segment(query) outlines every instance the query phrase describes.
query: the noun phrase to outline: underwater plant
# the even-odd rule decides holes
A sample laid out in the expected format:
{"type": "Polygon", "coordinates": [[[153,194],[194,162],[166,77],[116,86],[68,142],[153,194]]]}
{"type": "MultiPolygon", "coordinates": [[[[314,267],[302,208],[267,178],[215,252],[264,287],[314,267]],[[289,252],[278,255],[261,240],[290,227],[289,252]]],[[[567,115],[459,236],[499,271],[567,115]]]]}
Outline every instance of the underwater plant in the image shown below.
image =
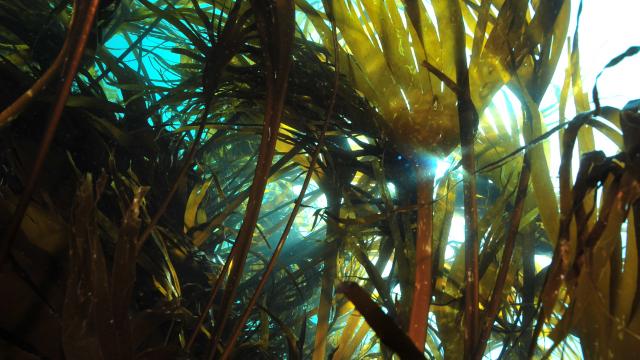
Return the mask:
{"type": "MultiPolygon", "coordinates": [[[[196,359],[533,358],[624,358],[640,346],[639,210],[640,100],[626,99],[625,107],[608,106],[595,85],[589,93],[584,90],[578,35],[583,3],[567,0],[59,0],[0,1],[0,175],[0,290],[0,353],[2,358],[196,359]]],[[[640,52],[637,45],[610,59],[596,78],[640,52]]]]}

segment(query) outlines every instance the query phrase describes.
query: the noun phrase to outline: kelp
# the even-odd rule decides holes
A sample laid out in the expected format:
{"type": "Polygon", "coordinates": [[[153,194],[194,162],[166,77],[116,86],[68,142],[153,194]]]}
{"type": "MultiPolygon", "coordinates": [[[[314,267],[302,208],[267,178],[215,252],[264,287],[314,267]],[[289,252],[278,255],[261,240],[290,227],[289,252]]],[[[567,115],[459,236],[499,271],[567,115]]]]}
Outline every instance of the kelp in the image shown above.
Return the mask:
{"type": "MultiPolygon", "coordinates": [[[[638,100],[619,110],[601,103],[596,87],[589,94],[583,89],[577,31],[569,41],[570,1],[279,0],[275,1],[190,0],[34,1],[28,3],[0,1],[0,148],[0,209],[3,237],[0,333],[0,357],[45,358],[394,358],[478,358],[499,352],[501,357],[624,357],[639,346],[640,290],[638,271],[638,100]],[[556,97],[560,122],[548,129],[556,108],[540,108],[554,72],[566,67],[564,82],[556,97]],[[561,144],[559,188],[555,189],[549,142],[557,134],[561,144]],[[600,133],[619,147],[617,155],[600,153],[594,135],[600,133]],[[565,114],[572,105],[580,115],[568,121],[565,114]],[[549,256],[550,264],[541,268],[536,258],[549,256]],[[566,45],[569,64],[558,61],[566,45]],[[572,170],[576,146],[581,166],[572,170]],[[495,99],[507,99],[504,109],[495,99]]],[[[638,53],[636,45],[607,63],[607,69],[638,53]]]]}

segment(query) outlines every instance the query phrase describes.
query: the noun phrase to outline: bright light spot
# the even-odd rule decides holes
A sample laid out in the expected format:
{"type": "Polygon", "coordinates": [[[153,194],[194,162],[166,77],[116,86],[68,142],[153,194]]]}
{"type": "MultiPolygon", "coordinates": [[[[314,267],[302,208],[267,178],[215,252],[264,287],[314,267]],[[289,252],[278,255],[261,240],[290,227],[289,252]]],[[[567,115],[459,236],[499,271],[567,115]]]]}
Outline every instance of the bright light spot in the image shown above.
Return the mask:
{"type": "Polygon", "coordinates": [[[381,275],[381,277],[385,278],[389,276],[392,268],[393,262],[393,260],[389,260],[386,265],[381,275]]]}
{"type": "Polygon", "coordinates": [[[463,215],[459,214],[454,214],[454,216],[452,217],[450,233],[449,234],[449,240],[452,241],[463,242],[465,238],[465,220],[463,215]]]}
{"type": "Polygon", "coordinates": [[[392,298],[398,297],[398,299],[401,295],[401,293],[400,284],[397,284],[392,290],[391,292],[392,298]]]}
{"type": "MultiPolygon", "coordinates": [[[[389,276],[392,268],[393,262],[393,260],[389,260],[385,266],[381,274],[381,277],[384,278],[389,276]]],[[[379,259],[377,256],[376,256],[371,259],[370,258],[371,263],[376,264],[376,266],[379,259]]]]}
{"type": "Polygon", "coordinates": [[[447,159],[439,159],[441,160],[437,160],[436,174],[435,175],[436,180],[442,178],[451,166],[451,162],[447,159]]]}
{"type": "Polygon", "coordinates": [[[498,347],[493,348],[489,353],[484,355],[483,358],[484,359],[492,360],[497,359],[499,359],[502,352],[502,346],[498,346],[498,347]]]}
{"type": "Polygon", "coordinates": [[[552,260],[550,256],[546,255],[535,255],[534,258],[536,270],[536,273],[546,267],[550,264],[552,260]]]}
{"type": "Polygon", "coordinates": [[[391,197],[395,197],[396,195],[396,187],[393,183],[389,182],[387,182],[387,189],[391,197]]]}
{"type": "Polygon", "coordinates": [[[411,106],[405,93],[403,89],[401,87],[400,92],[401,94],[406,106],[409,111],[413,111],[411,109],[411,106]]]}
{"type": "MultiPolygon", "coordinates": [[[[581,64],[580,64],[583,83],[583,90],[590,93],[596,76],[609,61],[624,51],[630,46],[637,45],[638,36],[630,36],[637,32],[637,15],[640,11],[640,2],[636,0],[612,0],[610,1],[593,1],[585,2],[580,21],[580,32],[579,43],[581,64]],[[594,28],[602,28],[604,31],[593,31],[594,28]],[[607,24],[603,28],[602,24],[607,24]]],[[[640,74],[638,70],[640,63],[640,58],[636,56],[626,58],[617,65],[605,71],[598,81],[601,104],[617,107],[621,107],[630,100],[637,98],[637,85],[640,80],[640,74]]],[[[578,0],[572,0],[572,10],[577,9],[578,0]]],[[[575,17],[572,17],[572,26],[569,28],[571,32],[575,26],[575,17]]],[[[562,57],[558,64],[563,64],[562,57]]],[[[567,53],[563,51],[563,58],[567,53]]]]}
{"type": "Polygon", "coordinates": [[[316,201],[314,205],[318,208],[326,208],[327,206],[327,199],[325,195],[323,193],[316,201]]]}
{"type": "Polygon", "coordinates": [[[449,233],[448,242],[445,249],[445,258],[447,261],[452,260],[456,253],[458,249],[459,244],[464,242],[465,234],[465,221],[463,215],[459,214],[454,214],[451,221],[451,225],[449,233]]]}
{"type": "MultiPolygon", "coordinates": [[[[323,193],[309,195],[318,190],[318,186],[313,182],[311,182],[308,187],[305,193],[305,200],[302,204],[309,205],[300,208],[295,220],[295,226],[302,236],[308,236],[313,231],[318,229],[321,220],[315,218],[320,214],[316,214],[316,210],[319,209],[326,208],[327,204],[327,198],[323,193]],[[313,226],[315,221],[315,227],[313,226]]],[[[297,198],[302,190],[302,184],[291,185],[291,190],[294,195],[292,202],[297,198]]]]}
{"type": "Polygon", "coordinates": [[[350,138],[347,138],[347,141],[349,146],[352,151],[355,151],[362,150],[362,148],[360,145],[350,138]]]}
{"type": "Polygon", "coordinates": [[[445,259],[447,260],[452,259],[452,258],[455,254],[456,250],[450,243],[448,244],[447,245],[445,251],[445,259]]]}

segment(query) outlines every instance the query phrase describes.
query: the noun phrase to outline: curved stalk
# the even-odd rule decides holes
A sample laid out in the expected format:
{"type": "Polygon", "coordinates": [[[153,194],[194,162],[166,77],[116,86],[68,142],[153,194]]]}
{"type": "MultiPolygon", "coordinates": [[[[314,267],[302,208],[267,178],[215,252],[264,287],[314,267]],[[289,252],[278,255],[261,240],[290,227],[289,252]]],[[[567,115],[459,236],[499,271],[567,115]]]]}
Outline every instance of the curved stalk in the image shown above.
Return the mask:
{"type": "MultiPolygon", "coordinates": [[[[298,197],[295,202],[294,206],[277,245],[271,258],[253,295],[235,327],[223,353],[222,358],[223,360],[228,358],[242,329],[246,322],[273,269],[290,231],[301,206],[309,184],[312,178],[315,167],[325,140],[326,134],[332,113],[335,105],[339,81],[339,62],[337,58],[338,54],[336,52],[335,69],[335,75],[333,87],[333,93],[324,123],[318,140],[318,144],[311,157],[308,170],[298,197]]],[[[333,33],[335,38],[335,30],[333,33]]]]}
{"type": "Polygon", "coordinates": [[[40,78],[26,91],[17,99],[0,113],[0,128],[7,125],[23,111],[43,89],[44,90],[53,78],[59,71],[63,64],[68,54],[70,46],[69,36],[67,36],[60,51],[54,61],[40,78]]]}
{"type": "Polygon", "coordinates": [[[77,35],[74,47],[70,46],[73,50],[70,59],[67,52],[64,56],[66,61],[62,85],[58,92],[56,101],[49,120],[49,124],[41,143],[30,175],[19,203],[14,213],[0,252],[0,264],[4,264],[10,251],[36,187],[37,180],[38,180],[54,137],[69,95],[70,89],[78,70],[98,7],[100,0],[83,1],[79,0],[74,3],[74,14],[72,24],[67,38],[70,44],[77,35]],[[75,23],[81,17],[77,14],[84,14],[83,22],[75,23]]]}
{"type": "Polygon", "coordinates": [[[301,206],[309,184],[312,178],[314,169],[323,146],[330,118],[335,102],[338,84],[338,71],[336,70],[333,95],[328,111],[318,142],[318,144],[311,158],[308,171],[306,175],[301,189],[285,227],[272,256],[248,304],[232,332],[228,343],[226,346],[222,356],[222,360],[228,359],[240,333],[259,297],[270,275],[274,268],[280,253],[284,245],[301,206]]]}
{"type": "Polygon", "coordinates": [[[256,18],[257,26],[264,54],[267,91],[265,119],[254,178],[251,185],[247,209],[235,243],[230,255],[231,266],[221,305],[220,312],[216,319],[215,330],[212,339],[209,358],[213,358],[216,353],[216,347],[220,339],[228,318],[236,291],[239,285],[258,219],[263,197],[267,183],[269,170],[275,153],[275,148],[285,101],[289,72],[292,63],[291,48],[293,42],[294,26],[294,5],[292,1],[286,1],[278,2],[271,8],[261,1],[253,0],[252,5],[256,18]]]}
{"type": "MultiPolygon", "coordinates": [[[[139,238],[136,245],[138,252],[154,230],[157,224],[166,211],[174,196],[178,189],[180,181],[186,176],[188,171],[192,168],[192,162],[196,154],[198,145],[203,136],[211,105],[211,99],[218,87],[221,78],[223,70],[232,59],[236,52],[243,38],[238,28],[245,26],[243,22],[238,20],[236,15],[239,8],[240,3],[236,3],[225,25],[223,34],[219,40],[209,48],[200,49],[207,54],[207,63],[204,70],[204,75],[202,80],[203,86],[203,97],[205,102],[205,106],[201,117],[196,135],[191,145],[178,175],[174,181],[170,190],[144,231],[139,238]],[[211,66],[212,63],[217,66],[211,66]]],[[[154,5],[149,4],[150,8],[154,5]]],[[[163,11],[158,8],[157,11],[163,11]]],[[[146,0],[142,1],[147,4],[146,0]]]]}

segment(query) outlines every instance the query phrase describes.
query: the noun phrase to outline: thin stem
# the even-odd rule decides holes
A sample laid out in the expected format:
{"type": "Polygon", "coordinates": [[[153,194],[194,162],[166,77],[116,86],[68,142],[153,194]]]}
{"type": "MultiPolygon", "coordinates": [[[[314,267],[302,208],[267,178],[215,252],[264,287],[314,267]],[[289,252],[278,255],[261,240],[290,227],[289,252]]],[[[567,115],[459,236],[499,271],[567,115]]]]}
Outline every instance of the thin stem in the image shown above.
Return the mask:
{"type": "Polygon", "coordinates": [[[185,348],[185,352],[189,353],[200,331],[200,329],[203,325],[208,311],[212,308],[217,293],[220,288],[225,275],[228,271],[231,261],[231,252],[227,258],[217,278],[211,291],[210,297],[206,305],[202,311],[196,323],[196,325],[189,339],[185,348]]]}
{"type": "MultiPolygon", "coordinates": [[[[197,146],[202,138],[204,132],[212,101],[211,98],[214,94],[217,88],[222,75],[222,71],[227,65],[231,61],[234,51],[230,51],[218,53],[219,49],[237,49],[242,38],[229,35],[230,32],[233,33],[234,28],[243,26],[243,22],[235,22],[236,18],[230,15],[229,19],[224,28],[224,36],[210,47],[205,46],[200,38],[190,39],[204,53],[208,53],[207,60],[202,79],[203,91],[203,97],[205,102],[205,106],[200,121],[197,133],[184,160],[182,167],[169,192],[142,235],[138,238],[137,249],[139,251],[156,226],[160,219],[167,209],[177,190],[180,182],[192,167],[192,162],[197,152],[197,146]],[[194,42],[197,40],[203,43],[194,42]],[[218,66],[211,66],[212,63],[218,66]]],[[[148,8],[160,14],[165,10],[156,7],[145,0],[141,0],[148,8]]],[[[182,30],[180,26],[173,24],[177,27],[182,30]]]]}
{"type": "Polygon", "coordinates": [[[478,255],[479,249],[478,226],[475,153],[474,146],[475,136],[478,124],[478,115],[471,98],[469,79],[469,73],[466,56],[465,32],[459,2],[452,2],[449,11],[455,29],[453,30],[456,74],[456,80],[459,90],[457,94],[458,101],[457,105],[460,133],[460,139],[462,158],[461,162],[464,170],[463,175],[465,234],[465,293],[464,316],[464,350],[465,358],[472,358],[475,345],[477,342],[479,326],[479,286],[478,255]]]}
{"type": "Polygon", "coordinates": [[[524,157],[515,200],[515,205],[512,214],[508,231],[505,237],[505,245],[503,251],[500,268],[493,289],[492,296],[487,309],[485,318],[485,322],[478,340],[475,356],[477,360],[481,359],[486,347],[487,341],[491,333],[493,323],[498,313],[500,303],[503,298],[503,291],[515,245],[515,241],[523,211],[529,183],[530,173],[530,160],[527,152],[524,157]]]}
{"type": "Polygon", "coordinates": [[[36,187],[37,180],[38,180],[61,118],[62,113],[69,95],[70,88],[77,73],[86,45],[87,41],[97,10],[100,0],[93,0],[85,6],[82,6],[86,3],[78,1],[74,5],[74,19],[67,38],[76,37],[76,31],[75,20],[80,18],[79,14],[83,14],[84,23],[79,24],[77,43],[76,41],[73,47],[73,52],[68,62],[65,66],[63,81],[57,95],[57,99],[51,114],[48,126],[41,144],[32,170],[19,203],[15,211],[4,240],[0,254],[0,264],[4,264],[10,251],[36,187]]]}
{"type": "Polygon", "coordinates": [[[274,268],[280,253],[284,245],[304,199],[309,184],[312,178],[315,167],[322,148],[324,144],[326,134],[335,103],[338,88],[339,80],[337,65],[339,61],[335,60],[336,66],[334,84],[332,97],[318,142],[310,161],[309,169],[306,175],[298,197],[295,202],[294,206],[277,245],[269,262],[248,304],[236,325],[221,357],[224,360],[229,357],[242,329],[247,321],[270,275],[274,268]]]}
{"type": "Polygon", "coordinates": [[[472,355],[474,346],[477,338],[479,319],[478,313],[479,297],[479,284],[478,261],[479,244],[478,233],[478,224],[475,169],[475,155],[473,147],[473,136],[469,137],[468,134],[462,142],[462,160],[464,172],[463,186],[464,194],[465,244],[465,289],[464,346],[466,357],[472,355]]]}
{"type": "Polygon", "coordinates": [[[174,181],[169,193],[165,196],[164,200],[143,232],[138,239],[136,245],[136,250],[138,253],[155,228],[157,224],[166,211],[174,196],[178,189],[181,179],[185,177],[187,173],[192,166],[192,162],[198,145],[204,133],[206,122],[210,108],[210,100],[205,92],[205,100],[206,104],[202,114],[197,133],[191,145],[188,153],[186,157],[178,175],[174,181]]]}
{"type": "MultiPolygon", "coordinates": [[[[324,259],[324,266],[321,280],[320,299],[318,307],[317,318],[316,332],[314,340],[314,349],[312,355],[312,360],[324,360],[329,329],[329,325],[330,311],[333,303],[334,285],[333,283],[336,276],[338,245],[337,239],[331,239],[339,230],[339,225],[335,222],[331,221],[327,222],[326,239],[332,240],[328,245],[326,251],[326,255],[324,259]]],[[[331,189],[326,195],[328,206],[328,213],[335,214],[339,219],[340,207],[340,190],[333,185],[331,189]]],[[[333,14],[333,7],[329,1],[327,8],[327,15],[331,25],[333,48],[335,49],[336,59],[335,65],[338,66],[339,62],[337,57],[339,52],[335,20],[333,14]]],[[[338,68],[335,68],[336,76],[338,76],[338,68]]]]}
{"type": "Polygon", "coordinates": [[[45,72],[32,86],[10,105],[0,113],[0,128],[7,125],[23,111],[32,101],[50,82],[60,69],[64,62],[65,58],[68,54],[70,46],[70,36],[67,36],[61,49],[54,61],[45,72]]]}
{"type": "Polygon", "coordinates": [[[211,344],[210,359],[215,356],[217,346],[228,318],[236,291],[239,285],[256,226],[268,178],[269,171],[275,152],[275,148],[285,101],[289,72],[292,63],[291,48],[293,42],[294,26],[294,5],[292,1],[285,1],[276,3],[273,8],[269,8],[266,3],[254,0],[252,4],[264,54],[267,91],[266,106],[264,118],[265,123],[262,134],[257,163],[253,180],[250,189],[250,193],[246,212],[235,243],[231,253],[229,274],[223,297],[219,315],[216,320],[215,329],[211,344]]]}
{"type": "MultiPolygon", "coordinates": [[[[224,278],[227,273],[231,262],[229,261],[230,257],[228,257],[224,263],[222,268],[211,291],[210,297],[206,305],[202,310],[195,327],[185,349],[188,354],[203,324],[208,311],[212,307],[217,293],[224,278]]],[[[213,219],[207,226],[204,232],[209,233],[216,227],[220,225],[248,196],[249,192],[245,191],[239,195],[226,206],[224,210],[213,219]]],[[[270,170],[269,177],[273,176],[281,168],[293,158],[293,156],[299,153],[298,145],[274,164],[270,170]]],[[[197,247],[202,242],[193,240],[197,247]]]]}

